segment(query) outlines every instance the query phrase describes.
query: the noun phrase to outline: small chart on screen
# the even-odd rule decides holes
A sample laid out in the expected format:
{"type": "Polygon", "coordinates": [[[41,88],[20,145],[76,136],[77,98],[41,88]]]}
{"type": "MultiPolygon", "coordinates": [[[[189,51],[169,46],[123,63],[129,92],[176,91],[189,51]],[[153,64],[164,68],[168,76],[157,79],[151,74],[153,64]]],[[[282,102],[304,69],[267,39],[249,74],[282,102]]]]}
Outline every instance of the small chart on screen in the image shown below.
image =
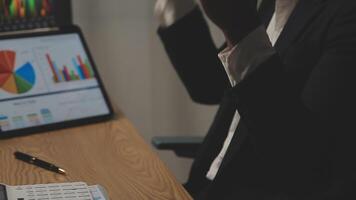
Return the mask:
{"type": "Polygon", "coordinates": [[[34,68],[30,62],[23,63],[21,66],[16,69],[15,66],[16,56],[16,52],[12,51],[0,51],[0,87],[5,91],[12,94],[23,94],[29,92],[33,87],[35,85],[36,79],[34,68]]]}
{"type": "Polygon", "coordinates": [[[71,23],[70,0],[0,0],[0,32],[7,31],[12,31],[30,29],[39,28],[52,27],[69,24],[71,23]]]}
{"type": "Polygon", "coordinates": [[[97,86],[98,84],[95,78],[95,73],[91,64],[85,52],[84,48],[80,45],[75,43],[79,39],[74,36],[63,36],[59,37],[69,42],[63,43],[57,38],[44,41],[37,47],[33,49],[41,70],[46,83],[50,91],[59,91],[68,89],[69,85],[73,89],[97,86]]]}
{"type": "Polygon", "coordinates": [[[38,63],[34,56],[33,52],[32,52],[27,49],[9,48],[0,49],[0,99],[17,98],[26,96],[39,94],[48,91],[43,79],[40,77],[41,73],[38,67],[38,63]]]}
{"type": "Polygon", "coordinates": [[[69,66],[65,65],[61,66],[63,67],[58,67],[55,61],[52,60],[52,56],[48,53],[47,52],[46,57],[49,65],[52,72],[53,78],[52,76],[53,82],[57,84],[67,82],[86,80],[94,78],[94,73],[92,68],[87,58],[85,59],[85,63],[84,61],[81,56],[82,55],[76,55],[78,56],[72,58],[71,61],[72,62],[69,66]]]}

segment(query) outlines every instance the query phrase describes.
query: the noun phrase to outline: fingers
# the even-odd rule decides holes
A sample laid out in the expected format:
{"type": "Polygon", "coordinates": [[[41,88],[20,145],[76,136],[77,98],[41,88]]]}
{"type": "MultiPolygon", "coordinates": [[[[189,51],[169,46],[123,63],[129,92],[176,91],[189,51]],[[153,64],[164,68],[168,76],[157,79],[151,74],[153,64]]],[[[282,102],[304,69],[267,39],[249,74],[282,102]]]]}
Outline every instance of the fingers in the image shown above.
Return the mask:
{"type": "Polygon", "coordinates": [[[159,22],[163,22],[164,20],[164,15],[165,9],[167,6],[167,1],[169,0],[157,0],[157,1],[154,8],[154,14],[157,19],[159,22]]]}

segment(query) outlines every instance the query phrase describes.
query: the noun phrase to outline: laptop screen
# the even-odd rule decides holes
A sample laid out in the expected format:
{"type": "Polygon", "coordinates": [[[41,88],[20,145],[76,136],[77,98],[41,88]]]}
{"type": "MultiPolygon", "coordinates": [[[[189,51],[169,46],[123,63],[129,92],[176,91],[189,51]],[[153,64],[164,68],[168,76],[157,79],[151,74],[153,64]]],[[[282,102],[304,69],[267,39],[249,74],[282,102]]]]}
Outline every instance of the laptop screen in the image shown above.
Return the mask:
{"type": "Polygon", "coordinates": [[[63,34],[0,40],[0,127],[2,132],[10,131],[51,124],[106,115],[110,114],[110,108],[105,98],[94,67],[78,33],[67,33],[63,34]]]}
{"type": "Polygon", "coordinates": [[[70,0],[0,0],[0,32],[14,31],[50,27],[54,27],[68,25],[72,24],[71,5],[70,0]]]}

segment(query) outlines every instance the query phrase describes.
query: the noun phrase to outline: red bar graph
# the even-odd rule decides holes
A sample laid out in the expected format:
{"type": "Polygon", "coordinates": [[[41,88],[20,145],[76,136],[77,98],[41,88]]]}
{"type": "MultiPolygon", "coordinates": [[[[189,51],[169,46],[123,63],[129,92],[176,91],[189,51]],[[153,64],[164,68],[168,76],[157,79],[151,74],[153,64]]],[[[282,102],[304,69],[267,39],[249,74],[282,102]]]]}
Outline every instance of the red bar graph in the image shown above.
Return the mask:
{"type": "Polygon", "coordinates": [[[81,57],[79,56],[77,56],[78,62],[79,60],[79,65],[83,73],[85,78],[89,78],[90,77],[90,73],[87,67],[84,63],[81,57]]]}
{"type": "Polygon", "coordinates": [[[70,70],[70,69],[67,65],[63,65],[63,67],[59,68],[50,55],[51,54],[46,54],[47,61],[50,67],[53,76],[52,78],[55,83],[68,82],[73,81],[86,80],[91,79],[95,77],[93,70],[87,58],[84,63],[84,61],[80,55],[77,55],[76,58],[72,58],[72,65],[75,70],[70,70]]]}

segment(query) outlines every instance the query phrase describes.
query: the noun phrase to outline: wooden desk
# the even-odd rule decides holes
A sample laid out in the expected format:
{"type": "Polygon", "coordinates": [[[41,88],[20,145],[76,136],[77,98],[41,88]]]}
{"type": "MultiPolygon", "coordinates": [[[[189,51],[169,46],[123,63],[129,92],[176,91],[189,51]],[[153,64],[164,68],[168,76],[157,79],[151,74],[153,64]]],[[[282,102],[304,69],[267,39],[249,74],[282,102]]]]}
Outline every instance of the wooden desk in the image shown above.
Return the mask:
{"type": "Polygon", "coordinates": [[[50,133],[34,135],[6,140],[0,140],[0,182],[11,185],[22,184],[33,184],[63,182],[69,182],[83,181],[89,184],[99,184],[105,187],[109,194],[111,200],[180,200],[191,199],[187,193],[156,155],[137,133],[135,129],[125,117],[122,116],[117,119],[110,122],[57,131],[50,133]],[[67,170],[68,174],[67,176],[58,175],[22,162],[14,159],[13,152],[19,150],[39,157],[54,163],[67,170]]]}

